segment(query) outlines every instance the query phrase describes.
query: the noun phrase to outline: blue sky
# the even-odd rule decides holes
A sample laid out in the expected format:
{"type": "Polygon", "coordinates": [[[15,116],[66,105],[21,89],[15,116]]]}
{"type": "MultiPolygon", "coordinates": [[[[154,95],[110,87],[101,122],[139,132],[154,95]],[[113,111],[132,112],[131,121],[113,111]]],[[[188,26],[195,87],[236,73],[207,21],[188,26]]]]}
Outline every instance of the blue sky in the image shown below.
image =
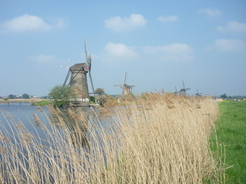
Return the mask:
{"type": "Polygon", "coordinates": [[[246,0],[174,0],[170,1],[160,0],[149,1],[145,0],[107,0],[103,1],[95,0],[54,1],[46,0],[0,0],[0,62],[1,66],[0,77],[0,96],[5,96],[11,94],[21,95],[25,93],[36,96],[47,95],[48,91],[56,85],[63,84],[69,69],[59,67],[59,65],[68,66],[77,63],[85,62],[84,37],[86,37],[88,50],[92,56],[92,75],[95,88],[103,88],[107,94],[121,94],[121,89],[113,85],[123,83],[125,73],[127,72],[127,84],[134,85],[133,92],[138,93],[164,90],[168,92],[174,92],[176,87],[181,90],[183,80],[186,86],[191,88],[187,94],[195,94],[198,88],[201,93],[211,95],[246,95],[246,0]]]}

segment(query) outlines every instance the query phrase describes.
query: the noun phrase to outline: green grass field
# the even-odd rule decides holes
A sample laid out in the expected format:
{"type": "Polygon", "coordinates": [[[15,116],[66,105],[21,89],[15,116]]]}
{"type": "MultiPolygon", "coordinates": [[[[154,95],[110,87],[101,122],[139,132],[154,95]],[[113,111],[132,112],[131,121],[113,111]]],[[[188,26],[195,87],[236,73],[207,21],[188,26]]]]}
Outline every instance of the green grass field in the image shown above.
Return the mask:
{"type": "Polygon", "coordinates": [[[226,172],[226,183],[235,184],[241,183],[244,184],[246,183],[246,101],[224,101],[219,104],[220,112],[220,116],[216,124],[217,128],[217,138],[219,144],[225,146],[225,153],[221,153],[221,155],[226,164],[227,169],[226,172]]]}
{"type": "Polygon", "coordinates": [[[44,106],[52,103],[50,102],[52,101],[47,100],[43,100],[39,102],[36,103],[40,106],[44,106]]]}

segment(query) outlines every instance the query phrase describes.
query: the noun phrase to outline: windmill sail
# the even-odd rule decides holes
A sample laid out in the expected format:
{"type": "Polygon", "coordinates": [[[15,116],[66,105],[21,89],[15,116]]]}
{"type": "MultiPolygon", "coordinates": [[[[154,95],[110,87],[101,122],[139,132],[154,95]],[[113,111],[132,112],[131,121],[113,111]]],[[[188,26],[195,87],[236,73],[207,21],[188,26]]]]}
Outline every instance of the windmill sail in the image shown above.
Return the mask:
{"type": "Polygon", "coordinates": [[[199,96],[201,96],[202,93],[199,93],[197,88],[197,93],[194,95],[199,96]]]}
{"type": "Polygon", "coordinates": [[[183,89],[182,89],[178,92],[180,92],[180,95],[186,95],[186,91],[192,89],[190,88],[185,88],[184,80],[183,82],[182,80],[183,85],[183,89]]]}
{"type": "Polygon", "coordinates": [[[95,98],[95,94],[93,82],[91,72],[91,62],[92,64],[91,54],[88,54],[86,42],[86,40],[84,37],[84,44],[85,50],[86,60],[88,67],[89,75],[91,83],[92,89],[94,96],[95,98]]]}

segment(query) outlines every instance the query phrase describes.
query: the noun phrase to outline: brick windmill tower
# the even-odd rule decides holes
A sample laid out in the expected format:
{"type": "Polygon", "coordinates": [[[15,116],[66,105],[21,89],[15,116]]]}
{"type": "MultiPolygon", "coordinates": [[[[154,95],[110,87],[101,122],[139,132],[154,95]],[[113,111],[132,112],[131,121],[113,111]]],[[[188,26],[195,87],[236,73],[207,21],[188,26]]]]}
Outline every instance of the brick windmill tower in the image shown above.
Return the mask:
{"type": "Polygon", "coordinates": [[[69,68],[70,72],[71,72],[70,83],[70,88],[75,92],[76,98],[77,99],[81,99],[81,97],[83,101],[88,101],[89,99],[89,93],[87,79],[88,67],[86,63],[77,63],[69,68]]]}

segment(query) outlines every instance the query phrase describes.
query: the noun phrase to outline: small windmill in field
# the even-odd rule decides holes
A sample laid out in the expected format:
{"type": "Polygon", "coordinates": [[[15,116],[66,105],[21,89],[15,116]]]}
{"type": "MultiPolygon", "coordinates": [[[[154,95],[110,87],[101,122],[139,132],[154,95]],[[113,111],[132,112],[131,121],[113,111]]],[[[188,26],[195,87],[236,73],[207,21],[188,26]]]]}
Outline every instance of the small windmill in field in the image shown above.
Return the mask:
{"type": "Polygon", "coordinates": [[[125,73],[124,83],[121,85],[115,85],[113,86],[117,86],[122,88],[122,95],[126,95],[131,94],[132,88],[133,87],[135,87],[135,85],[130,85],[126,84],[126,81],[127,73],[125,73]]]}
{"type": "Polygon", "coordinates": [[[194,95],[199,96],[201,96],[202,93],[199,93],[197,88],[197,93],[194,95]]]}
{"type": "Polygon", "coordinates": [[[185,88],[185,85],[183,80],[183,89],[182,89],[179,91],[180,95],[186,95],[186,91],[192,89],[190,88],[185,88]]]}

